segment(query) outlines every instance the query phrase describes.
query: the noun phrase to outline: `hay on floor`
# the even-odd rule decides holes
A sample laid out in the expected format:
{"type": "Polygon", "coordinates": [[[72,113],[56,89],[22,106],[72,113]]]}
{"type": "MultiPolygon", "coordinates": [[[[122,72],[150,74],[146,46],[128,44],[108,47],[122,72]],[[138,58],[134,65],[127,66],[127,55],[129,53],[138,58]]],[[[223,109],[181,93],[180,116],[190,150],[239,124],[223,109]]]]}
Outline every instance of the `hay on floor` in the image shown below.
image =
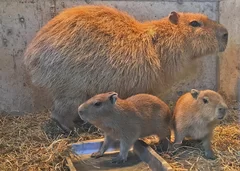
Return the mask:
{"type": "Polygon", "coordinates": [[[69,150],[70,152],[69,144],[74,142],[86,140],[96,138],[100,135],[90,134],[87,132],[82,134],[78,136],[70,136],[64,137],[62,134],[54,139],[49,139],[42,127],[49,119],[49,112],[39,114],[30,114],[23,116],[0,116],[0,123],[1,127],[0,136],[0,171],[25,170],[30,170],[34,171],[39,170],[68,170],[68,167],[66,165],[66,157],[69,156],[69,150]]]}

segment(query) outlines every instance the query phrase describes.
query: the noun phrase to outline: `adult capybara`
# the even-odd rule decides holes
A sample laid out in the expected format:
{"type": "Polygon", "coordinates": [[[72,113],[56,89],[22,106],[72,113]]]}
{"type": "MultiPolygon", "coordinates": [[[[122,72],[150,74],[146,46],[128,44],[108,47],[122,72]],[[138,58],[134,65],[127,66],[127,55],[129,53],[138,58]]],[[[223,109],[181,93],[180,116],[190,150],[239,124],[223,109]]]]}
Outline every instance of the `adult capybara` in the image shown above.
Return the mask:
{"type": "Polygon", "coordinates": [[[227,30],[221,25],[201,14],[183,13],[172,12],[169,16],[159,20],[146,22],[141,23],[125,13],[110,7],[102,6],[82,6],[65,10],[47,23],[37,34],[27,48],[24,60],[27,67],[30,73],[33,84],[47,88],[52,95],[54,100],[52,112],[52,117],[60,123],[63,129],[67,131],[71,130],[74,126],[74,120],[78,118],[77,111],[77,106],[89,98],[97,94],[110,91],[118,91],[119,97],[124,98],[134,94],[143,93],[158,95],[167,81],[172,79],[175,74],[180,72],[184,65],[192,65],[193,59],[202,56],[224,51],[227,44],[228,34],[227,30]]]}
{"type": "MultiPolygon", "coordinates": [[[[111,161],[119,163],[127,161],[128,152],[131,147],[137,139],[152,135],[156,135],[162,140],[166,142],[168,141],[167,138],[171,139],[170,138],[170,123],[172,115],[168,106],[161,100],[157,97],[152,95],[146,94],[138,94],[130,97],[124,100],[119,98],[117,92],[109,92],[96,95],[88,100],[84,103],[79,106],[78,111],[81,118],[85,121],[89,122],[104,131],[105,136],[104,142],[102,146],[98,152],[92,154],[92,157],[101,157],[108,148],[111,142],[117,139],[120,141],[120,154],[111,161]]],[[[164,144],[168,146],[168,143],[164,144]]]]}
{"type": "Polygon", "coordinates": [[[206,158],[215,159],[215,156],[211,147],[211,142],[213,131],[216,126],[224,117],[228,108],[221,95],[216,92],[211,90],[207,90],[199,91],[195,89],[192,89],[191,92],[187,93],[179,98],[177,102],[174,111],[173,118],[174,131],[175,139],[174,143],[178,146],[182,143],[182,140],[186,137],[190,137],[197,140],[202,140],[206,158]]]}

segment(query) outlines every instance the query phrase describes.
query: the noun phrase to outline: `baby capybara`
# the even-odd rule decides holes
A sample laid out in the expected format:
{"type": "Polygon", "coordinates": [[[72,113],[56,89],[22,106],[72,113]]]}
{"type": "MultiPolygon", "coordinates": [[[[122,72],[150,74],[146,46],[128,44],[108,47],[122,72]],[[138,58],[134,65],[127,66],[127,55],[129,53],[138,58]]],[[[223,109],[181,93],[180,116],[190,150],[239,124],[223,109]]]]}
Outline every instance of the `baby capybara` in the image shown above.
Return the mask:
{"type": "Polygon", "coordinates": [[[174,111],[173,117],[175,140],[174,142],[178,147],[182,142],[185,137],[190,137],[197,140],[202,140],[206,158],[212,159],[216,158],[211,147],[211,142],[213,131],[216,126],[225,116],[228,108],[224,100],[220,94],[214,91],[210,90],[204,90],[200,91],[193,89],[189,92],[180,97],[177,102],[174,111]]]}
{"type": "Polygon", "coordinates": [[[169,124],[171,119],[171,113],[169,107],[161,100],[157,97],[152,95],[146,94],[138,94],[130,97],[124,100],[119,98],[117,92],[107,92],[109,93],[98,94],[91,98],[87,101],[80,105],[78,109],[79,114],[82,119],[94,125],[104,131],[105,138],[102,146],[98,152],[92,154],[92,157],[101,157],[108,148],[110,143],[115,140],[120,140],[120,152],[118,156],[112,159],[113,162],[119,163],[127,161],[128,152],[131,147],[138,138],[142,138],[151,135],[156,135],[163,141],[168,142],[167,138],[170,138],[170,128],[169,124]]]}

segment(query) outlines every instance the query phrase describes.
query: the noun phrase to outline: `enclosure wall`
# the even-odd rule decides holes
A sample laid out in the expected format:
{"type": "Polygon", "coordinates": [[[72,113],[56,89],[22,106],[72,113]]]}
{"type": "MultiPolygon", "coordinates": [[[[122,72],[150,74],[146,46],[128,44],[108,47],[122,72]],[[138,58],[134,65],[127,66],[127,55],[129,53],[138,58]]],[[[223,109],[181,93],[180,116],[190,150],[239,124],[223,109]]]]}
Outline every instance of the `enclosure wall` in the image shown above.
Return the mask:
{"type": "Polygon", "coordinates": [[[220,55],[219,74],[220,78],[219,79],[219,87],[221,92],[230,100],[240,100],[240,17],[239,19],[240,11],[240,0],[225,0],[220,2],[220,7],[219,12],[220,16],[219,18],[221,23],[225,25],[227,28],[229,32],[229,41],[228,46],[225,52],[220,55]]]}
{"type": "Polygon", "coordinates": [[[141,21],[158,19],[167,15],[172,11],[193,12],[199,12],[207,15],[214,20],[219,20],[219,15],[222,23],[227,25],[230,32],[230,43],[226,53],[221,56],[220,65],[218,65],[217,56],[208,56],[197,61],[197,68],[192,74],[186,75],[185,79],[178,83],[172,86],[171,91],[167,92],[161,96],[167,101],[171,100],[175,101],[177,97],[191,88],[206,89],[206,88],[216,90],[218,86],[218,78],[223,83],[221,89],[232,97],[236,91],[236,80],[240,78],[235,75],[239,73],[239,67],[237,67],[237,54],[239,54],[239,36],[238,29],[240,20],[238,19],[239,7],[239,0],[231,0],[219,2],[218,0],[167,0],[163,1],[159,0],[149,0],[127,1],[118,0],[113,1],[105,0],[101,1],[87,0],[7,0],[0,0],[0,90],[0,112],[3,113],[21,114],[25,112],[35,112],[51,106],[51,96],[43,89],[34,87],[31,82],[25,70],[23,63],[23,55],[27,45],[35,35],[37,31],[53,17],[65,8],[78,5],[91,4],[104,4],[109,5],[127,12],[132,15],[137,19],[141,21]],[[217,66],[220,66],[220,77],[217,76],[217,66]],[[228,78],[229,72],[234,73],[234,78],[228,78]]]}

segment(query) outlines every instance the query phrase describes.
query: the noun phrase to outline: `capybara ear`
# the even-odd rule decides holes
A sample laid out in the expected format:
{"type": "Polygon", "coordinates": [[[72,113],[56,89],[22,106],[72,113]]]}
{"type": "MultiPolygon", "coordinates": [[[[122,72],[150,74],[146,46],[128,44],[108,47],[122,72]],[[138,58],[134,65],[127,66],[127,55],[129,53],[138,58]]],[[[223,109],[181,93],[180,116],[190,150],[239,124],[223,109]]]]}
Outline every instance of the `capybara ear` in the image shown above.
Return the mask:
{"type": "Polygon", "coordinates": [[[169,16],[169,19],[171,23],[176,24],[178,23],[179,18],[179,14],[177,12],[173,11],[172,11],[169,16]]]}
{"type": "Polygon", "coordinates": [[[110,93],[109,99],[113,105],[114,104],[115,104],[118,97],[118,94],[116,92],[112,92],[113,93],[110,93]]]}
{"type": "Polygon", "coordinates": [[[191,94],[193,98],[197,99],[199,94],[199,91],[195,89],[191,89],[191,94]]]}

